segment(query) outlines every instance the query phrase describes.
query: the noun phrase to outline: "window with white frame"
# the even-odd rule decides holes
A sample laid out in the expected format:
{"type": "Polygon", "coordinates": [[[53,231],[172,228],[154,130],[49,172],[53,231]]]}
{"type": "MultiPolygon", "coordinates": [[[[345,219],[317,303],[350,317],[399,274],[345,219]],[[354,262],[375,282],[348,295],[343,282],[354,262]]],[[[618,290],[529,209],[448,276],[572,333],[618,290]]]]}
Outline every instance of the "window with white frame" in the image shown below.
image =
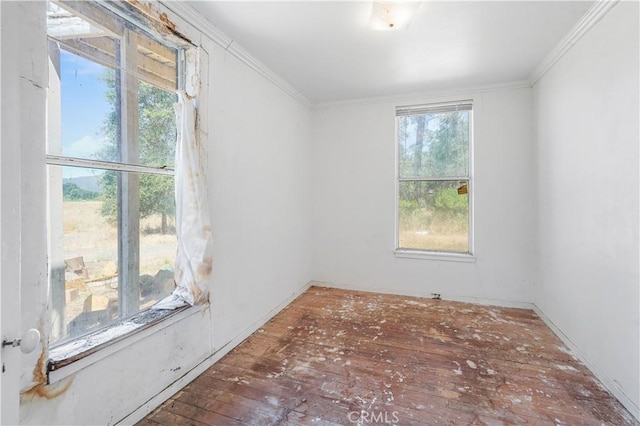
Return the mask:
{"type": "Polygon", "coordinates": [[[439,252],[465,254],[472,254],[471,179],[472,105],[471,101],[400,107],[396,108],[397,150],[397,249],[401,251],[439,252]]]}
{"type": "Polygon", "coordinates": [[[57,345],[131,317],[171,293],[175,285],[173,269],[176,252],[174,177],[176,126],[174,107],[182,51],[96,2],[81,2],[48,3],[47,24],[49,43],[48,135],[47,141],[48,195],[49,220],[48,227],[51,308],[51,345],[57,345]]]}

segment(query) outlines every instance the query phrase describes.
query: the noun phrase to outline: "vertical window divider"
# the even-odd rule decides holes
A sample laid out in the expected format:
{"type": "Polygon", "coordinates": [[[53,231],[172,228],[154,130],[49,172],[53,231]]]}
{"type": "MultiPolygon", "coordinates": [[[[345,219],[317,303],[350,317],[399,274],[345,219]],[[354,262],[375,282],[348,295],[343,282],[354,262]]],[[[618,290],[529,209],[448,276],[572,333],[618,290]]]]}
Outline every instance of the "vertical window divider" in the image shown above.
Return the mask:
{"type": "MultiPolygon", "coordinates": [[[[139,175],[135,173],[119,173],[118,178],[118,270],[118,292],[119,314],[120,318],[125,318],[139,311],[140,275],[140,200],[139,175]]],[[[120,69],[116,71],[121,77],[119,81],[120,95],[116,101],[121,106],[118,112],[120,137],[119,146],[120,161],[126,163],[135,163],[140,156],[139,139],[138,87],[138,80],[131,71],[137,70],[137,40],[136,33],[132,31],[125,25],[119,51],[120,69]],[[124,71],[126,78],[121,78],[124,71]]]]}

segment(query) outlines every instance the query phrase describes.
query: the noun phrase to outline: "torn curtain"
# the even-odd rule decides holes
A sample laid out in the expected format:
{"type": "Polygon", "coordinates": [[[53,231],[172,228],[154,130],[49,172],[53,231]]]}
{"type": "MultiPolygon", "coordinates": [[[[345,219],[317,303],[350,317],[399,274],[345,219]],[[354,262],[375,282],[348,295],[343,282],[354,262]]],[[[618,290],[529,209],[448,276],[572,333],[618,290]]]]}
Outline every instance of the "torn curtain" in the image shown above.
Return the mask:
{"type": "Polygon", "coordinates": [[[205,178],[202,165],[196,128],[196,110],[193,99],[180,90],[176,106],[177,132],[175,171],[176,218],[176,230],[178,242],[174,275],[176,286],[172,294],[155,305],[154,309],[174,309],[181,306],[202,304],[208,301],[209,288],[212,274],[212,236],[205,178]]]}

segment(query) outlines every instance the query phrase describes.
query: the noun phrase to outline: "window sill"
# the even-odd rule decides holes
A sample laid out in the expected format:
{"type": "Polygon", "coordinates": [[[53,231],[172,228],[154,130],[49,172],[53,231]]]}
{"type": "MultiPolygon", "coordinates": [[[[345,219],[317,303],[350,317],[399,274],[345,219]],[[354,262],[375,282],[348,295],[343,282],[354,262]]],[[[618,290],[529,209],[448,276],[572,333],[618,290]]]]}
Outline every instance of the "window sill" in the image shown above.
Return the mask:
{"type": "Polygon", "coordinates": [[[433,252],[414,250],[396,249],[394,252],[396,258],[426,259],[429,260],[448,261],[455,262],[472,263],[476,263],[476,257],[471,254],[453,253],[437,252],[433,252]]]}
{"type": "Polygon", "coordinates": [[[202,305],[194,307],[187,306],[173,310],[148,310],[141,312],[134,316],[108,327],[54,347],[49,350],[49,358],[47,366],[48,384],[57,382],[140,340],[201,311],[208,305],[202,305]]]}

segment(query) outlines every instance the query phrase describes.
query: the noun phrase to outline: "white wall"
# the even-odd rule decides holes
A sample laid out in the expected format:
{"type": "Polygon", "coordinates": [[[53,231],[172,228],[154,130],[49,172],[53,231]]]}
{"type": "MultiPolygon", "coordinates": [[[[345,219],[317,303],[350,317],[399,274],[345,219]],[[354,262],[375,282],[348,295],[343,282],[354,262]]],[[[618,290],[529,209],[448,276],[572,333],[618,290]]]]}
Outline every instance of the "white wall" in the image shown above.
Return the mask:
{"type": "Polygon", "coordinates": [[[309,110],[263,79],[232,55],[217,47],[210,52],[211,90],[209,181],[211,188],[215,257],[214,275],[215,281],[211,298],[214,320],[214,339],[218,348],[232,340],[238,333],[250,327],[308,283],[310,279],[310,234],[309,225],[310,203],[309,179],[310,115],[309,110]]]}
{"type": "Polygon", "coordinates": [[[562,332],[598,376],[638,418],[640,405],[639,308],[639,124],[639,65],[638,2],[620,2],[534,86],[538,166],[539,263],[535,304],[562,332]]]}
{"type": "MultiPolygon", "coordinates": [[[[206,37],[202,37],[183,20],[170,13],[179,30],[201,44],[208,55],[206,84],[202,93],[206,113],[201,119],[209,132],[203,140],[214,236],[214,279],[210,307],[137,341],[58,382],[22,396],[19,411],[20,422],[26,424],[114,424],[136,410],[139,415],[161,401],[153,398],[197,366],[202,368],[221,356],[306,287],[310,278],[309,181],[310,111],[206,37]]],[[[27,207],[25,200],[37,199],[44,206],[43,190],[29,192],[29,188],[44,188],[44,91],[46,79],[35,80],[23,72],[46,69],[46,39],[43,35],[43,27],[29,23],[30,19],[44,19],[44,2],[2,3],[2,19],[15,25],[2,25],[2,59],[2,78],[3,143],[2,148],[2,230],[3,244],[2,295],[18,292],[29,295],[46,293],[46,262],[38,256],[10,257],[32,276],[44,275],[45,279],[19,281],[19,273],[13,273],[11,282],[6,281],[6,254],[19,253],[20,247],[5,247],[5,242],[14,242],[25,250],[36,244],[44,248],[44,232],[38,232],[45,223],[44,209],[20,210],[6,204],[5,199],[16,199],[27,207]],[[5,170],[14,172],[13,182],[25,182],[22,192],[9,182],[5,170]],[[12,110],[27,118],[4,121],[12,110]],[[17,28],[30,29],[19,37],[6,32],[17,28]],[[24,231],[7,221],[11,218],[24,222],[24,231]],[[36,91],[38,96],[26,97],[25,90],[36,91]],[[6,135],[20,137],[7,145],[6,135]],[[21,149],[4,149],[10,145],[21,149]],[[33,151],[40,155],[26,155],[33,151]]],[[[33,309],[37,300],[24,298],[23,320],[12,318],[13,323],[26,329],[43,325],[34,322],[40,311],[33,309]]],[[[3,361],[18,358],[30,378],[33,370],[38,368],[33,359],[22,356],[4,357],[3,361]]],[[[19,389],[16,383],[11,390],[3,379],[3,400],[17,402],[19,389]],[[5,398],[8,388],[14,397],[5,398]]],[[[3,421],[6,413],[17,412],[16,407],[3,407],[3,421]]],[[[12,324],[3,321],[3,334],[12,324]]],[[[21,367],[11,364],[12,371],[21,367]]]]}
{"type": "Polygon", "coordinates": [[[496,303],[531,302],[534,275],[532,258],[535,253],[534,204],[534,151],[532,139],[531,89],[525,88],[439,98],[405,100],[336,107],[316,111],[313,118],[312,179],[313,207],[312,211],[313,247],[313,280],[349,288],[426,296],[435,291],[446,298],[491,300],[496,303]],[[395,106],[449,100],[460,100],[474,98],[475,202],[475,264],[435,260],[398,258],[394,257],[395,201],[395,106]]]}
{"type": "MultiPolygon", "coordinates": [[[[620,3],[531,90],[526,88],[461,95],[452,99],[475,98],[475,264],[394,257],[394,106],[443,100],[436,97],[327,108],[312,113],[204,36],[201,43],[209,55],[205,149],[214,236],[214,284],[211,309],[186,318],[51,386],[49,391],[69,387],[58,396],[23,395],[19,414],[24,424],[113,424],[141,406],[153,407],[148,401],[197,365],[206,365],[251,332],[313,279],[352,288],[428,296],[433,291],[450,298],[491,300],[498,303],[536,303],[543,313],[561,330],[628,407],[639,403],[638,235],[638,3],[620,3]]],[[[24,104],[26,89],[39,99],[41,94],[27,74],[7,73],[9,62],[2,60],[2,239],[3,245],[2,296],[18,292],[21,272],[11,272],[4,259],[22,262],[17,269],[37,278],[47,269],[38,258],[18,257],[13,250],[26,250],[41,238],[30,223],[43,224],[43,216],[28,207],[34,201],[31,151],[42,153],[43,129],[39,120],[40,108],[24,104]],[[21,149],[9,149],[5,135],[19,136],[21,149]],[[24,197],[8,184],[22,174],[24,197]],[[6,200],[18,200],[29,213],[7,205],[6,200]],[[22,119],[4,113],[9,108],[20,108],[22,119]],[[22,226],[11,226],[12,217],[22,226]]],[[[22,1],[19,12],[2,4],[2,22],[14,22],[13,27],[2,25],[2,58],[12,58],[10,70],[39,70],[44,40],[34,31],[17,38],[10,28],[33,28],[27,21],[42,14],[42,4],[22,1]]],[[[32,311],[17,326],[26,329],[36,326],[32,311]]],[[[41,289],[26,287],[26,294],[42,294],[41,289]]],[[[183,31],[188,25],[170,14],[183,31]]],[[[3,331],[10,327],[3,310],[3,331]]],[[[31,368],[32,359],[23,357],[21,362],[31,368]]],[[[3,355],[3,362],[17,357],[3,355]]]]}

